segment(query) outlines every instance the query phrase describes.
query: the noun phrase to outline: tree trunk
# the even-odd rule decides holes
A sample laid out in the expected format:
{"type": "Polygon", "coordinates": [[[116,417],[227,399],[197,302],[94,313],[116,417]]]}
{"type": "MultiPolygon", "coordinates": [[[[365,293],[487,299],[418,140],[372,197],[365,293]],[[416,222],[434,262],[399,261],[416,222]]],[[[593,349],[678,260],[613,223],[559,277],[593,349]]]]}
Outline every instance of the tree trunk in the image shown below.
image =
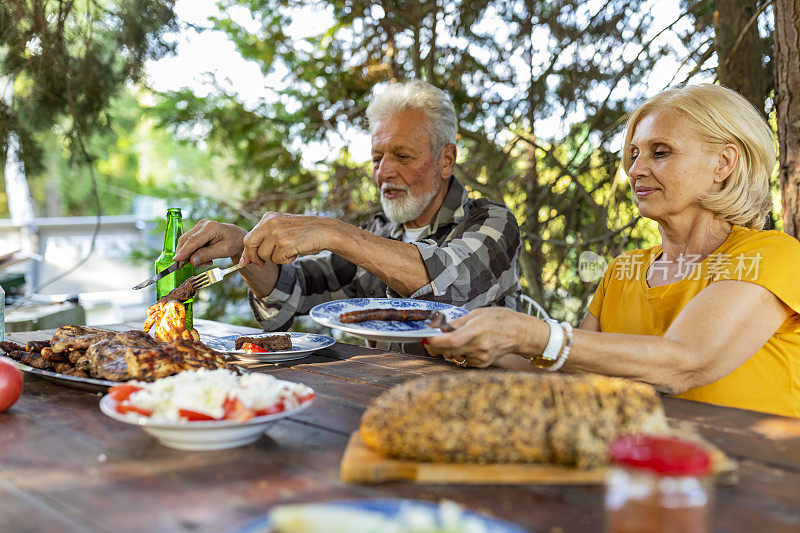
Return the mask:
{"type": "MultiPolygon", "coordinates": [[[[758,2],[754,0],[713,0],[714,12],[715,42],[718,60],[717,76],[720,83],[740,93],[767,119],[765,103],[773,88],[773,77],[771,71],[771,64],[766,64],[762,59],[769,51],[759,36],[757,20],[752,20],[758,10],[758,2]]],[[[773,229],[775,225],[775,217],[771,208],[764,229],[773,229]]]]}
{"type": "Polygon", "coordinates": [[[780,171],[779,176],[782,194],[782,214],[784,231],[796,238],[800,238],[800,0],[776,0],[774,5],[775,15],[775,29],[774,33],[775,51],[775,103],[776,107],[780,155],[780,171]]]}
{"type": "Polygon", "coordinates": [[[717,77],[720,83],[740,93],[765,116],[765,102],[772,88],[771,76],[762,59],[766,50],[758,32],[757,23],[751,24],[746,32],[742,33],[758,9],[758,2],[754,0],[713,0],[714,12],[715,42],[718,59],[717,77]]]}

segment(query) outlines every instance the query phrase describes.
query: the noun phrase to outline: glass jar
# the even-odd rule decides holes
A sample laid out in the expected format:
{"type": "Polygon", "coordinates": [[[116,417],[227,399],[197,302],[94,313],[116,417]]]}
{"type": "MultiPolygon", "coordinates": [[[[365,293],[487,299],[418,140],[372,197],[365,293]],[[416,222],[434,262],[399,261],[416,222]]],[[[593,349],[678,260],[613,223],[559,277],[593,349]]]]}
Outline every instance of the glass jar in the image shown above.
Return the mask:
{"type": "Polygon", "coordinates": [[[710,529],[710,492],[708,478],[711,462],[707,451],[698,444],[672,437],[648,436],[627,436],[616,441],[611,445],[610,454],[614,465],[607,476],[605,501],[607,521],[607,532],[612,533],[707,533],[710,529]]]}

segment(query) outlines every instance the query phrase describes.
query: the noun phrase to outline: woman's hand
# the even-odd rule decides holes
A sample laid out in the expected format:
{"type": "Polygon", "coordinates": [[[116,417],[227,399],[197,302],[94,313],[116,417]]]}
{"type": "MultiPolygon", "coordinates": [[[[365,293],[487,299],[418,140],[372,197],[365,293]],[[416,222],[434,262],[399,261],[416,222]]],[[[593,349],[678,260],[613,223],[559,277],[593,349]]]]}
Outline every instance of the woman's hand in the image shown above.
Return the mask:
{"type": "Polygon", "coordinates": [[[536,318],[501,307],[491,307],[474,310],[466,315],[451,322],[456,331],[438,336],[428,338],[424,345],[431,355],[442,355],[446,359],[462,366],[469,366],[483,368],[490,366],[508,354],[523,354],[536,351],[544,338],[545,345],[549,334],[549,326],[536,318]]]}

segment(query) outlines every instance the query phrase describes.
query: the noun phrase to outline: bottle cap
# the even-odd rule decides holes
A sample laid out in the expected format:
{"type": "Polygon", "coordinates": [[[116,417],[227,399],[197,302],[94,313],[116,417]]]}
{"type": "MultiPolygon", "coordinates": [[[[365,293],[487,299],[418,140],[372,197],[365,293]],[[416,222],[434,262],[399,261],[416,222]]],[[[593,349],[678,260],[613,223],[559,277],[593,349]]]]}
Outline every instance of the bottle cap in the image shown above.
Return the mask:
{"type": "Polygon", "coordinates": [[[702,476],[709,472],[711,464],[710,456],[704,448],[692,442],[673,437],[667,437],[643,435],[628,435],[620,438],[613,442],[610,448],[610,456],[613,462],[630,467],[650,470],[659,474],[673,476],[702,476]]]}

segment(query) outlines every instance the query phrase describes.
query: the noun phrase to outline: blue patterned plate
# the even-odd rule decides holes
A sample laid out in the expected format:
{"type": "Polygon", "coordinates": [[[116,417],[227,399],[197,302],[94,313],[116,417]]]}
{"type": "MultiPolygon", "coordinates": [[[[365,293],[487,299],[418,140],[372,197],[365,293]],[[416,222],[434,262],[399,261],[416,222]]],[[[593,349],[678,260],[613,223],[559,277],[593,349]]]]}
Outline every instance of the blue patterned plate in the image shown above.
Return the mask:
{"type": "Polygon", "coordinates": [[[431,311],[441,311],[449,322],[467,313],[465,309],[444,303],[411,299],[381,298],[357,298],[333,301],[318,305],[311,309],[310,314],[311,318],[321,324],[332,328],[336,328],[356,336],[377,341],[404,342],[418,342],[423,338],[440,335],[442,330],[430,327],[421,321],[411,321],[407,322],[393,321],[372,321],[344,324],[338,319],[341,314],[353,311],[376,309],[419,309],[431,311]]]}
{"type": "Polygon", "coordinates": [[[511,523],[461,508],[459,504],[451,501],[444,501],[438,504],[424,501],[391,498],[345,501],[322,502],[315,504],[305,504],[280,506],[269,513],[248,522],[240,528],[234,529],[235,533],[261,533],[272,531],[282,522],[290,522],[294,525],[301,524],[299,530],[311,533],[352,533],[360,531],[421,531],[420,522],[426,526],[425,531],[453,531],[483,533],[526,533],[526,529],[511,523]]]}
{"type": "Polygon", "coordinates": [[[291,335],[292,348],[285,350],[273,351],[262,353],[248,353],[243,350],[235,350],[235,340],[242,335],[234,335],[204,339],[205,344],[215,350],[232,355],[242,360],[265,362],[279,362],[299,359],[307,356],[312,352],[331,346],[336,342],[331,337],[315,334],[296,332],[278,332],[276,333],[248,334],[249,337],[264,337],[287,334],[291,335]]]}

